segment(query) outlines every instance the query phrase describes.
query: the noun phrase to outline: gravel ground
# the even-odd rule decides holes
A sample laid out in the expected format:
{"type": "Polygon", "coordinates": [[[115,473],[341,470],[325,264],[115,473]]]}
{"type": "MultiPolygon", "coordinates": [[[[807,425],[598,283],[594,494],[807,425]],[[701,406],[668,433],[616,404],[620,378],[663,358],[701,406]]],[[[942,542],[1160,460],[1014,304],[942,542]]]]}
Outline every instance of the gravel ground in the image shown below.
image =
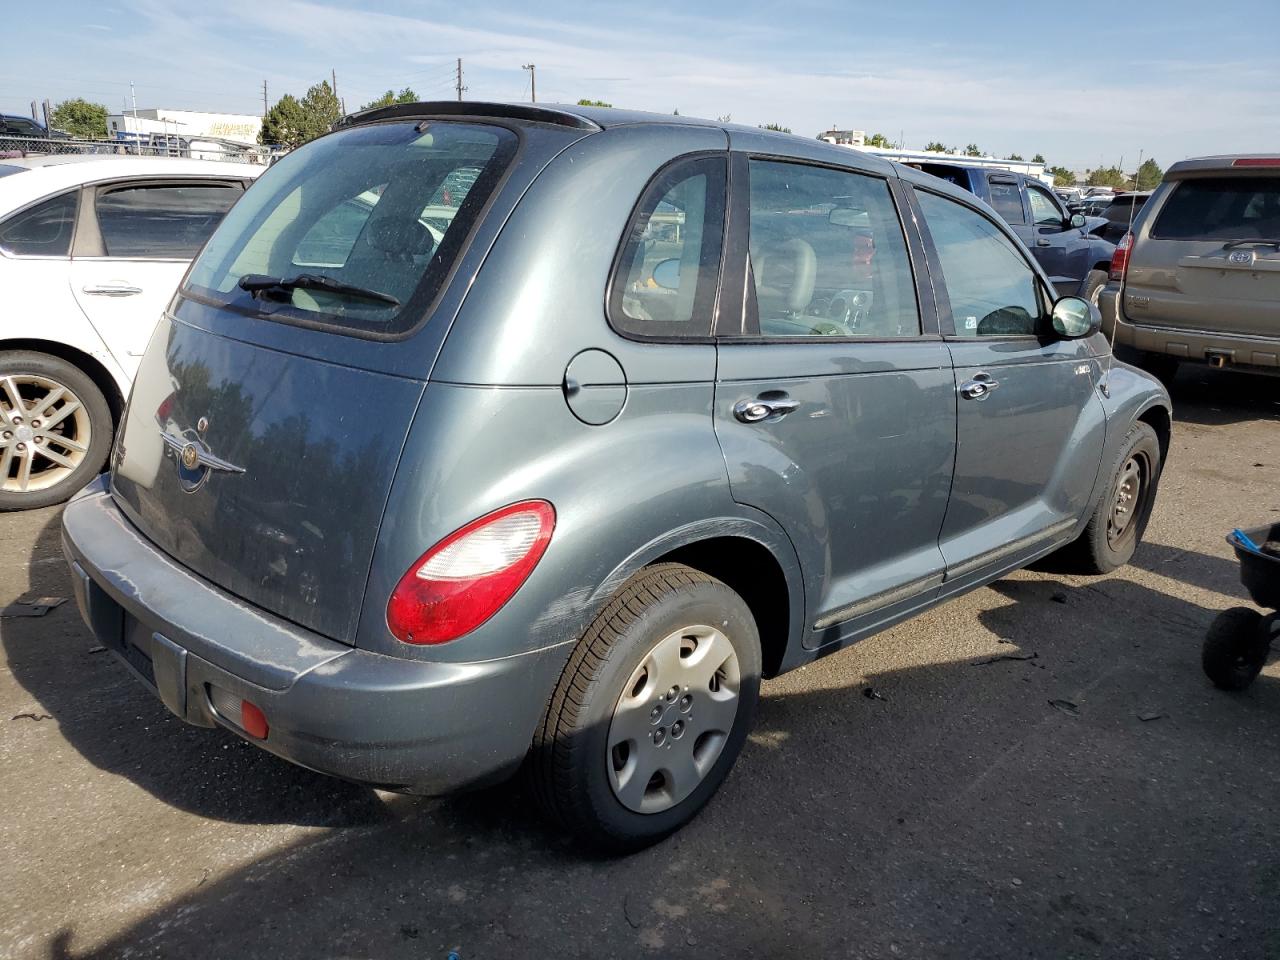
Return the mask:
{"type": "MultiPolygon", "coordinates": [[[[538,820],[527,797],[513,786],[453,800],[424,800],[377,793],[299,770],[224,733],[185,727],[96,648],[70,601],[41,618],[0,621],[0,876],[0,957],[377,957],[664,957],[1280,957],[1280,662],[1242,696],[1215,692],[1199,670],[1200,641],[1215,612],[1246,601],[1224,532],[1280,516],[1280,381],[1191,371],[1175,387],[1176,436],[1153,521],[1133,565],[1106,579],[1024,571],[765,686],[756,732],[723,790],[698,820],[664,844],[621,861],[586,858],[538,820]],[[977,662],[1014,651],[1035,659],[977,662]]],[[[58,510],[0,516],[0,605],[39,595],[71,596],[58,546],[58,510]]]]}

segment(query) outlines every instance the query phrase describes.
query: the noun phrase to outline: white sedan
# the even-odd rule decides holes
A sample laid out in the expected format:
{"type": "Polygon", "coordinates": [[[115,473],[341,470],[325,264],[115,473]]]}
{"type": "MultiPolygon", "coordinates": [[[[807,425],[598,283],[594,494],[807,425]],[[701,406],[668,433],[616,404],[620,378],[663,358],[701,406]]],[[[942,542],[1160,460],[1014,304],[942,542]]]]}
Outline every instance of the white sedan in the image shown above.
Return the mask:
{"type": "Polygon", "coordinates": [[[190,262],[235,201],[263,168],[247,164],[172,158],[101,156],[57,156],[0,160],[0,510],[45,506],[65,500],[103,468],[134,374],[155,325],[190,262]]]}

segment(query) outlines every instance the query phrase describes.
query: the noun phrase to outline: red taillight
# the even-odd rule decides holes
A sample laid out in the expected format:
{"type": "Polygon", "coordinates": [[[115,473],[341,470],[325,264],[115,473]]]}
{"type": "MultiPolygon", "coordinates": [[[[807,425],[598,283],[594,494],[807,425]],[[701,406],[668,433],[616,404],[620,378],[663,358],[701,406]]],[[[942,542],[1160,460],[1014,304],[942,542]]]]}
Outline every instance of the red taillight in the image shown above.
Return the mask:
{"type": "Polygon", "coordinates": [[[169,419],[176,399],[176,393],[171,392],[164,399],[157,408],[155,415],[157,421],[163,424],[169,419]]]}
{"type": "Polygon", "coordinates": [[[1232,161],[1232,166],[1237,167],[1280,167],[1280,157],[1249,157],[1247,158],[1238,158],[1232,161]]]}
{"type": "Polygon", "coordinates": [[[1116,247],[1111,262],[1109,276],[1110,280],[1123,280],[1126,274],[1134,236],[1130,233],[1126,233],[1116,247]]]}
{"type": "Polygon", "coordinates": [[[416,644],[435,644],[451,641],[475,629],[496,613],[519,589],[545,552],[555,526],[555,512],[550,502],[535,500],[509,505],[467,524],[427,551],[400,579],[387,605],[387,625],[401,642],[416,644]]]}

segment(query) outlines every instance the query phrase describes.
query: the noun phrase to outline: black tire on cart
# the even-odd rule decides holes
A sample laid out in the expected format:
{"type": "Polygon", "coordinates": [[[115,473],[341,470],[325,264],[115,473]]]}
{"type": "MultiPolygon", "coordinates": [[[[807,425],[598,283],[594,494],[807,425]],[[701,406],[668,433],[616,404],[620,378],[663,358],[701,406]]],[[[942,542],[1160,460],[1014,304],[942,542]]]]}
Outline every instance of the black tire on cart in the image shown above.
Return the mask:
{"type": "Polygon", "coordinates": [[[1215,618],[1206,635],[1202,650],[1202,665],[1205,673],[1219,689],[1234,691],[1244,690],[1253,682],[1264,665],[1270,648],[1270,632],[1262,615],[1250,608],[1234,607],[1222,612],[1215,618]]]}

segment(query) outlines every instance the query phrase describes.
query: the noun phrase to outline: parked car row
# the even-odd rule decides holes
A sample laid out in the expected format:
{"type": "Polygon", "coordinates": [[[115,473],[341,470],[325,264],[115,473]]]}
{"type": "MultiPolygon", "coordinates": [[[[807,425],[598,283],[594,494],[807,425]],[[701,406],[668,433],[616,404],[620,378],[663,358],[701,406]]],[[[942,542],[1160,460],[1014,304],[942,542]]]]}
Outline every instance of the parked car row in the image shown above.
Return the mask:
{"type": "MultiPolygon", "coordinates": [[[[1170,439],[1169,397],[1155,379],[1111,360],[1094,305],[1060,291],[1007,222],[974,194],[928,174],[816,141],[712,122],[603,109],[433,102],[370,110],[279,161],[226,213],[158,322],[139,369],[110,469],[65,508],[63,538],[81,611],[102,644],[184,721],[224,729],[311,769],[391,789],[432,794],[497,781],[525,768],[539,803],[576,834],[615,851],[655,842],[695,816],[726,777],[750,729],[761,679],[803,665],[1052,552],[1066,550],[1083,569],[1105,573],[1128,561],[1143,534],[1170,439]]],[[[1030,240],[1079,230],[1054,201],[1055,224],[1036,222],[1030,184],[1014,183],[1030,240]]],[[[36,431],[24,398],[17,430],[36,431]]]]}

